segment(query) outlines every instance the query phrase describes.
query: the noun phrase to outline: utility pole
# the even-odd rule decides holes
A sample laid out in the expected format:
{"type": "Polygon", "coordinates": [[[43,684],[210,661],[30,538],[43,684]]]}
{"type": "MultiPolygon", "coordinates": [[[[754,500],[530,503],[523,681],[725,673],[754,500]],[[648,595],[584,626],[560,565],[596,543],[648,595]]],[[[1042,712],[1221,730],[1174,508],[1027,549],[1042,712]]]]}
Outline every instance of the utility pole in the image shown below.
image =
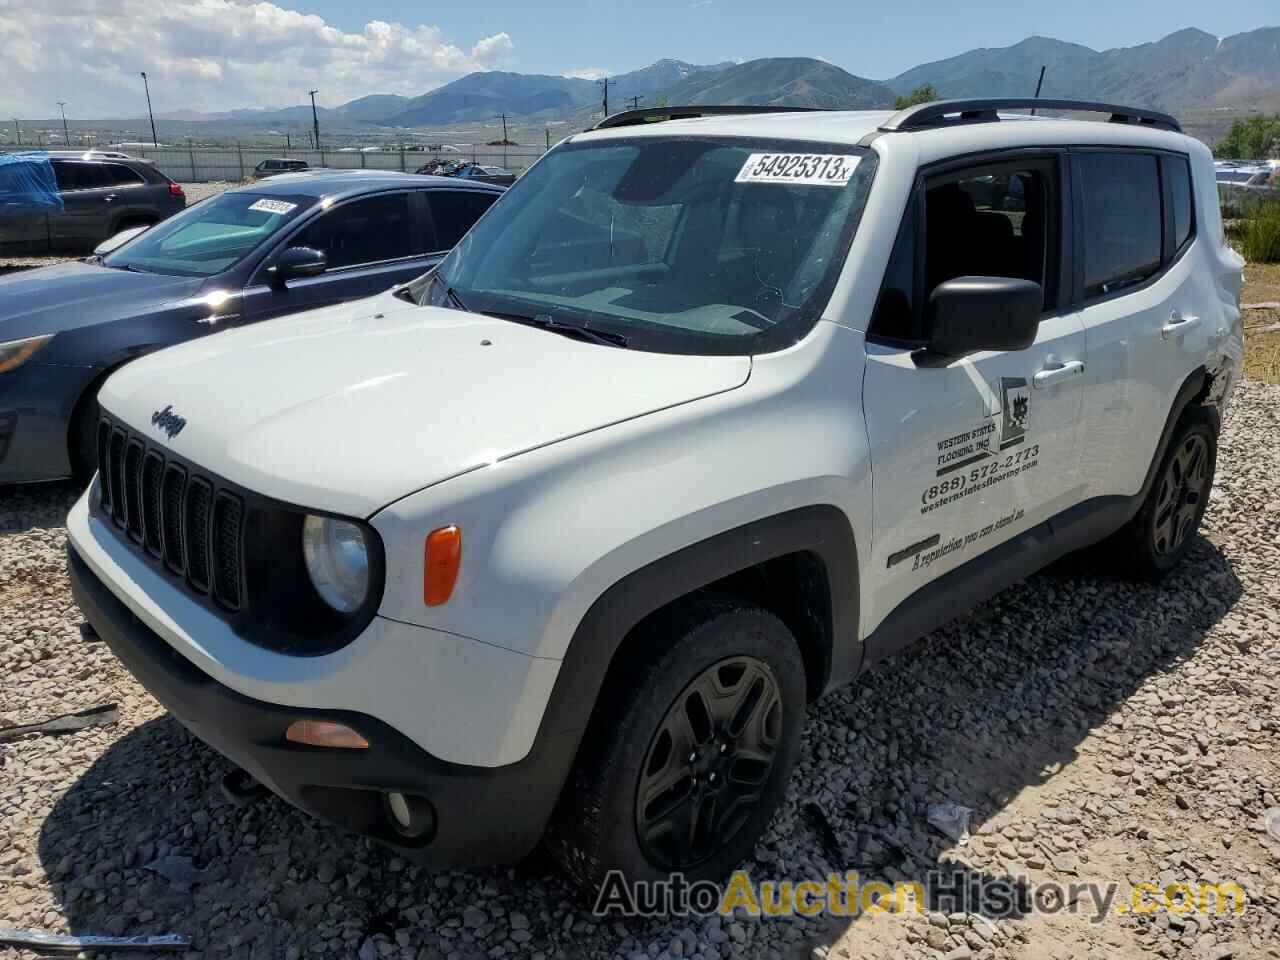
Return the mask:
{"type": "Polygon", "coordinates": [[[141,76],[144,81],[144,87],[146,94],[151,130],[153,137],[153,146],[158,147],[158,143],[151,100],[149,93],[149,84],[146,72],[141,72],[141,76]]]}
{"type": "Polygon", "coordinates": [[[503,140],[504,144],[508,141],[507,128],[506,117],[504,112],[501,116],[503,128],[503,140]]]}
{"type": "Polygon", "coordinates": [[[286,156],[291,150],[291,141],[290,134],[286,131],[286,156]]]}
{"type": "Polygon", "coordinates": [[[22,145],[21,136],[21,132],[19,122],[17,118],[14,118],[15,132],[15,136],[17,141],[17,145],[20,146],[22,145]]]}
{"type": "Polygon", "coordinates": [[[606,76],[596,81],[598,85],[602,86],[603,92],[603,112],[605,117],[609,116],[608,93],[611,80],[606,76]]]}
{"type": "Polygon", "coordinates": [[[549,127],[545,127],[544,130],[545,135],[546,149],[549,150],[550,148],[550,134],[549,127]]]}
{"type": "Polygon", "coordinates": [[[65,102],[59,100],[58,104],[60,108],[64,130],[64,141],[67,146],[70,147],[70,142],[68,126],[65,111],[65,102]]]}
{"type": "Polygon", "coordinates": [[[631,104],[633,110],[638,109],[640,101],[644,99],[644,97],[639,95],[628,98],[631,104]]]}
{"type": "Polygon", "coordinates": [[[313,116],[313,125],[315,144],[315,149],[320,150],[320,138],[318,120],[318,115],[315,100],[315,96],[318,90],[311,90],[309,93],[311,101],[313,116]]]}

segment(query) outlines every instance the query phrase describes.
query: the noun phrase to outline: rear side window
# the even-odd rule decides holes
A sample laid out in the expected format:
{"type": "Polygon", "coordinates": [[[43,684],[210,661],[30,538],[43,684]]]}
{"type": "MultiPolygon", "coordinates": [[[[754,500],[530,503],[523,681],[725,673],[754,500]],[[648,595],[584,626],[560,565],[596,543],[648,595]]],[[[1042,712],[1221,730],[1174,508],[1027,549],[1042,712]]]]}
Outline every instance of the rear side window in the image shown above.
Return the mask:
{"type": "Polygon", "coordinates": [[[298,233],[289,243],[290,247],[310,247],[325,252],[329,269],[349,267],[410,257],[417,254],[408,193],[393,193],[360,198],[340,205],[325,213],[298,233]]]}
{"type": "Polygon", "coordinates": [[[453,247],[498,197],[494,194],[477,191],[431,191],[426,194],[432,219],[435,226],[436,238],[432,247],[436,250],[447,250],[453,247]]]}
{"type": "Polygon", "coordinates": [[[1193,230],[1193,201],[1188,161],[1185,157],[1175,156],[1164,156],[1162,160],[1166,191],[1169,195],[1172,223],[1173,251],[1180,251],[1191,238],[1193,230]]]}
{"type": "Polygon", "coordinates": [[[1100,152],[1081,154],[1078,159],[1083,210],[1084,251],[1084,292],[1086,297],[1105,295],[1142,282],[1160,270],[1162,243],[1162,201],[1157,158],[1152,155],[1100,152]]]}
{"type": "Polygon", "coordinates": [[[141,184],[145,181],[137,172],[122,164],[101,164],[102,170],[102,177],[106,186],[124,186],[141,184]]]}

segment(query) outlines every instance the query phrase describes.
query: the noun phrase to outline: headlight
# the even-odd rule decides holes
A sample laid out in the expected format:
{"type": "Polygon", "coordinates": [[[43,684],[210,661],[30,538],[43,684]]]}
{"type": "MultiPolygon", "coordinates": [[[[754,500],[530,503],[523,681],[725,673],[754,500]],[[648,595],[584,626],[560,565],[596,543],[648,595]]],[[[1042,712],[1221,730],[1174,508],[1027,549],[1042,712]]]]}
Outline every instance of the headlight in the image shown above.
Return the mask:
{"type": "Polygon", "coordinates": [[[51,334],[0,343],[0,373],[5,373],[22,365],[54,336],[51,334]]]}
{"type": "Polygon", "coordinates": [[[351,613],[359,609],[367,597],[369,585],[369,564],[368,545],[363,531],[357,524],[329,517],[307,516],[304,522],[302,539],[305,562],[311,580],[317,591],[328,605],[341,613],[351,613]]]}

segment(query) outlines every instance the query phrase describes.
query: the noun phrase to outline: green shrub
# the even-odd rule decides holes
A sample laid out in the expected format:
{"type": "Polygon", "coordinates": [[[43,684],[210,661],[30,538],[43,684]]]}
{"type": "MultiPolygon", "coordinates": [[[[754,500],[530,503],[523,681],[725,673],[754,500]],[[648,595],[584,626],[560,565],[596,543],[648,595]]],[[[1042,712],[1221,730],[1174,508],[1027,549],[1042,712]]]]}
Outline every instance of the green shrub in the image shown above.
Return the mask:
{"type": "Polygon", "coordinates": [[[1240,244],[1242,255],[1251,263],[1273,263],[1280,262],[1280,202],[1273,201],[1258,207],[1254,214],[1243,227],[1240,244]]]}

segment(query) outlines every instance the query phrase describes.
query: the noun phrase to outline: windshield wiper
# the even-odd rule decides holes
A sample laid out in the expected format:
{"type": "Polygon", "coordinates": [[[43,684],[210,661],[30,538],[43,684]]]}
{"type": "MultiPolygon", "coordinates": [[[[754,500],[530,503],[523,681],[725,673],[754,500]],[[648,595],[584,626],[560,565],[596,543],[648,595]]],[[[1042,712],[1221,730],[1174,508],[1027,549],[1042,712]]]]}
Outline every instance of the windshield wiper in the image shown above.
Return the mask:
{"type": "Polygon", "coordinates": [[[500,316],[563,335],[580,338],[602,344],[623,348],[628,346],[629,338],[623,334],[595,329],[584,324],[566,322],[548,314],[540,314],[530,317],[511,314],[501,314],[500,316]]]}

